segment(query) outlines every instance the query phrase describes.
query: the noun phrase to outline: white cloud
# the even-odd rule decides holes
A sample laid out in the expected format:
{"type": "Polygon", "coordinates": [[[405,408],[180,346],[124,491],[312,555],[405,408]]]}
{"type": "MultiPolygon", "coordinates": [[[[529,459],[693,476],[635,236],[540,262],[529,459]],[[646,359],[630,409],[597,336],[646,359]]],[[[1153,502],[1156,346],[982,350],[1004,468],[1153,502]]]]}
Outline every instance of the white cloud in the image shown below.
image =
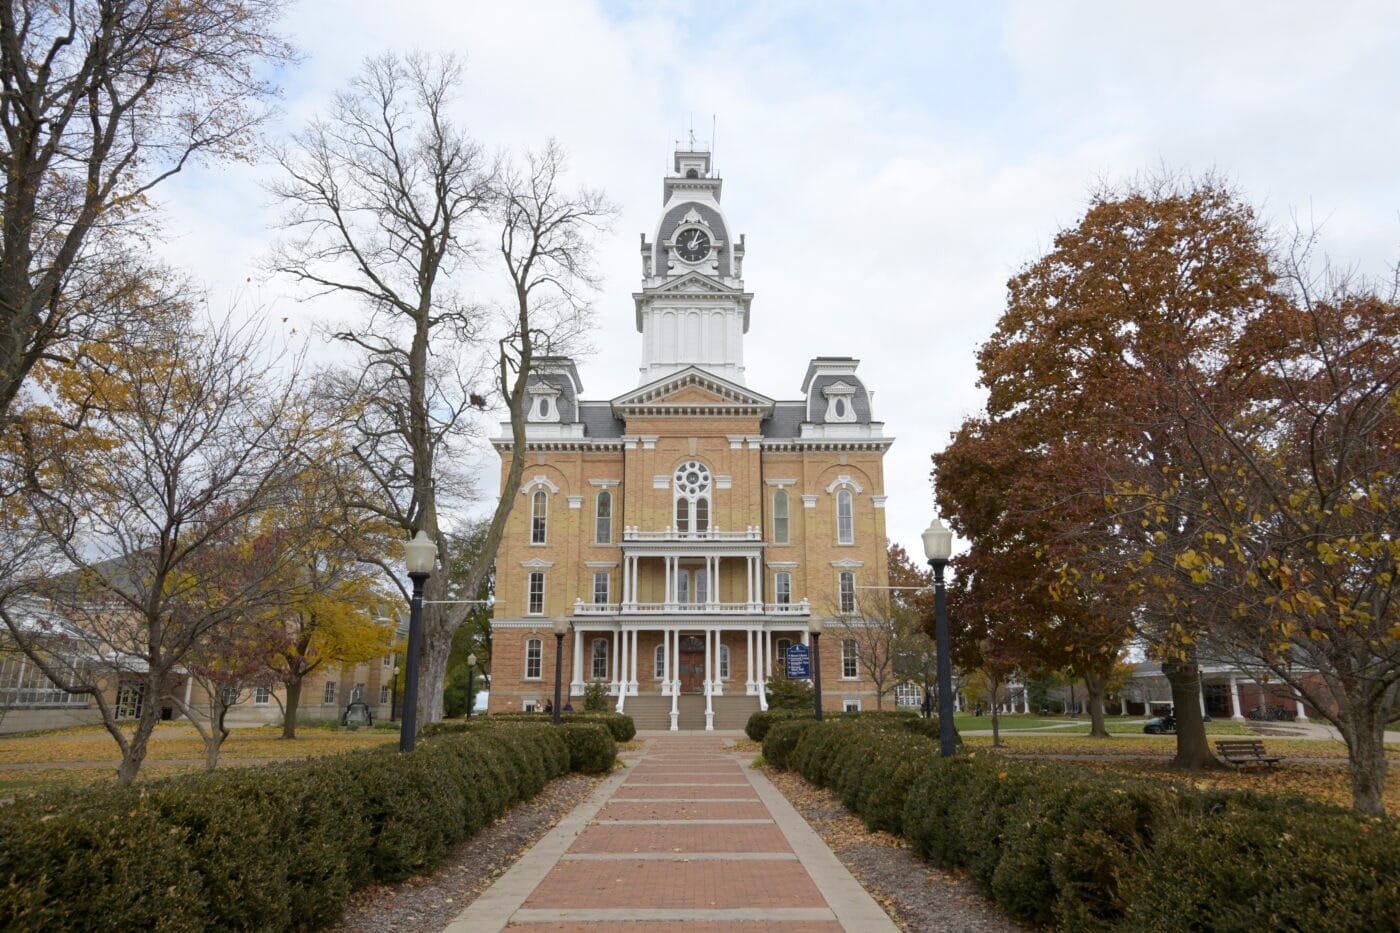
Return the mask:
{"type": "MultiPolygon", "coordinates": [[[[1159,167],[1224,171],[1277,221],[1296,209],[1327,220],[1328,245],[1339,258],[1378,274],[1395,258],[1400,181],[1394,172],[1400,87],[1393,74],[1400,9],[1384,4],[1189,3],[1165,11],[1151,5],[1017,3],[966,19],[938,7],[907,3],[830,7],[807,4],[707,4],[703,16],[651,5],[601,7],[592,3],[398,3],[302,4],[290,25],[308,60],[288,76],[284,133],[324,105],[366,56],[387,49],[454,50],[469,62],[460,119],[488,145],[515,148],[556,136],[569,148],[578,179],[605,188],[623,212],[599,254],[607,284],[599,302],[598,352],[581,367],[588,396],[609,397],[634,384],[640,348],[629,299],[639,277],[636,234],[654,227],[670,147],[693,115],[697,136],[708,138],[711,112],[719,115],[718,158],[731,225],[748,236],[747,283],[756,296],[746,349],[751,386],[778,397],[795,397],[807,359],[820,353],[857,355],[896,444],[886,461],[890,534],[912,548],[929,517],[928,457],[979,404],[974,353],[1000,313],[1005,280],[1078,216],[1094,183],[1159,167]]],[[[171,254],[210,282],[216,297],[240,286],[268,239],[271,219],[255,168],[191,174],[164,193],[171,212],[171,254]]],[[[261,293],[303,330],[311,315],[336,312],[288,306],[273,284],[261,293]]]]}

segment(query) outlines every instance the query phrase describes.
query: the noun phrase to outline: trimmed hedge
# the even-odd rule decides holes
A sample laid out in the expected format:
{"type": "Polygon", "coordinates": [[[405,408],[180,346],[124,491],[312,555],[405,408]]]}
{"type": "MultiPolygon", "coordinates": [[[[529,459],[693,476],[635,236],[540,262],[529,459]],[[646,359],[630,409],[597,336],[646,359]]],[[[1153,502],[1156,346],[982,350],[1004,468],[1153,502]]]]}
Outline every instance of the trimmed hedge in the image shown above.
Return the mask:
{"type": "Polygon", "coordinates": [[[595,774],[610,771],[616,760],[616,744],[612,735],[602,723],[569,723],[561,725],[570,751],[570,769],[577,772],[595,774]]]}
{"type": "MultiPolygon", "coordinates": [[[[906,709],[847,712],[837,711],[823,711],[823,721],[856,718],[863,720],[895,720],[911,731],[936,737],[938,733],[938,718],[924,719],[916,712],[906,709]]],[[[769,729],[776,723],[795,719],[814,720],[814,711],[810,709],[797,710],[789,709],[772,709],[753,713],[747,721],[745,730],[750,739],[756,742],[763,742],[769,729]]]]}
{"type": "MultiPolygon", "coordinates": [[[[474,726],[492,722],[522,722],[536,724],[551,724],[551,715],[544,713],[499,713],[488,715],[480,715],[467,719],[440,722],[424,726],[420,731],[420,736],[448,734],[469,730],[474,726]]],[[[629,742],[636,736],[636,728],[633,719],[628,715],[612,712],[561,712],[561,723],[591,723],[605,726],[616,742],[629,742]]]]}
{"type": "Polygon", "coordinates": [[[794,769],[811,782],[830,788],[872,828],[901,833],[920,854],[941,866],[962,869],[1012,917],[1072,930],[1391,930],[1400,916],[1400,829],[1394,821],[1375,819],[1302,797],[1183,789],[1165,782],[1097,774],[1071,766],[1011,760],[992,754],[939,758],[935,742],[912,737],[894,721],[868,718],[818,723],[802,719],[775,724],[767,731],[762,754],[773,767],[794,769]]]}
{"type": "Polygon", "coordinates": [[[0,928],[11,930],[68,929],[158,929],[163,930],[320,928],[335,923],[351,891],[372,883],[390,883],[431,870],[452,845],[468,837],[578,762],[592,772],[616,749],[608,733],[597,726],[552,727],[509,722],[426,740],[409,756],[387,747],[267,766],[152,781],[128,788],[98,787],[44,793],[0,809],[0,928]]]}

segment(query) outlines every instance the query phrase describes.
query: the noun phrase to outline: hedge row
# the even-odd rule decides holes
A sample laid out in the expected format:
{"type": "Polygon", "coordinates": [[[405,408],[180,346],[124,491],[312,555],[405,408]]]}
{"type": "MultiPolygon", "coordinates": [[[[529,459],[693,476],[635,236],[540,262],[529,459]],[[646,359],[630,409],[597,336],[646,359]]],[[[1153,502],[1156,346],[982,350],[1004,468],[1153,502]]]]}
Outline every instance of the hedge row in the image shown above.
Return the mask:
{"type": "MultiPolygon", "coordinates": [[[[892,720],[900,722],[909,730],[936,737],[938,733],[938,722],[937,718],[923,719],[915,711],[904,709],[846,712],[836,711],[823,713],[824,721],[855,718],[863,720],[892,720]]],[[[814,710],[771,709],[752,713],[745,727],[746,734],[755,742],[762,742],[770,729],[775,723],[793,720],[814,720],[814,710]]]]}
{"type": "MultiPolygon", "coordinates": [[[[463,731],[483,722],[513,722],[546,723],[552,721],[549,713],[500,713],[432,724],[420,730],[420,735],[433,735],[463,731]]],[[[635,737],[636,728],[631,716],[613,712],[561,712],[561,723],[593,723],[605,726],[616,742],[629,742],[635,737]]]]}
{"type": "Polygon", "coordinates": [[[307,760],[154,781],[127,788],[95,787],[46,793],[0,809],[0,930],[153,929],[165,930],[322,928],[341,915],[350,892],[372,883],[391,883],[430,870],[452,846],[500,816],[512,803],[535,796],[549,780],[570,770],[572,759],[596,770],[611,739],[596,726],[553,727],[507,724],[424,741],[410,756],[385,747],[307,760]]]}
{"type": "Polygon", "coordinates": [[[830,788],[872,828],[903,834],[919,853],[941,866],[962,869],[1011,916],[1068,930],[1394,930],[1400,917],[1400,831],[1394,821],[1378,820],[1302,797],[1183,789],[1165,782],[1097,774],[1071,766],[1014,761],[991,753],[939,758],[935,744],[875,721],[819,723],[799,720],[775,725],[764,740],[764,758],[775,767],[794,769],[812,782],[830,788]]]}

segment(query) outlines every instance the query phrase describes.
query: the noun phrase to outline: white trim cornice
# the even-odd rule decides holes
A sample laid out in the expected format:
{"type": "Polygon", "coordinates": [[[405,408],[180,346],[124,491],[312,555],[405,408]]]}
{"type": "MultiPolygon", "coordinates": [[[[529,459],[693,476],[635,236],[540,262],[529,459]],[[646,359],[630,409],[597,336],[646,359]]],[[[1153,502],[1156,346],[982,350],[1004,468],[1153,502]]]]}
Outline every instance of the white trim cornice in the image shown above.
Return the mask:
{"type": "Polygon", "coordinates": [[[772,487],[776,487],[795,486],[796,480],[794,479],[766,479],[765,484],[772,487]]]}
{"type": "Polygon", "coordinates": [[[856,493],[863,494],[864,490],[862,486],[858,483],[850,476],[845,474],[841,474],[825,489],[828,495],[832,494],[839,487],[848,486],[854,489],[856,493]]]}
{"type": "Polygon", "coordinates": [[[860,568],[864,566],[864,562],[848,558],[831,562],[831,566],[835,568],[848,569],[860,568]]]}
{"type": "Polygon", "coordinates": [[[595,569],[602,569],[615,568],[619,564],[615,561],[589,561],[584,564],[586,568],[595,569]]]}
{"type": "Polygon", "coordinates": [[[554,562],[537,558],[521,562],[521,567],[528,569],[546,569],[554,567],[554,562]]]}
{"type": "Polygon", "coordinates": [[[593,486],[606,488],[620,485],[620,480],[612,479],[590,479],[589,484],[593,486]]]}

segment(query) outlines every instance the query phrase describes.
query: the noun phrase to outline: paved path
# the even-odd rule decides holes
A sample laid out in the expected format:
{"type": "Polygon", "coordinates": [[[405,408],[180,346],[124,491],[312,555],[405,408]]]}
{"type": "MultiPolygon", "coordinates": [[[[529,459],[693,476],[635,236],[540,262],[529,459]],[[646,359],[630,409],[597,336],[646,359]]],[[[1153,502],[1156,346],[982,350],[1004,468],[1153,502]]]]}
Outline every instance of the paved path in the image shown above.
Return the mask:
{"type": "Polygon", "coordinates": [[[768,779],[748,766],[746,757],[730,753],[723,738],[668,736],[649,740],[644,753],[610,777],[450,925],[449,933],[480,933],[508,928],[541,933],[672,930],[678,933],[715,933],[722,930],[786,933],[834,933],[841,930],[880,933],[897,928],[768,779]]]}

